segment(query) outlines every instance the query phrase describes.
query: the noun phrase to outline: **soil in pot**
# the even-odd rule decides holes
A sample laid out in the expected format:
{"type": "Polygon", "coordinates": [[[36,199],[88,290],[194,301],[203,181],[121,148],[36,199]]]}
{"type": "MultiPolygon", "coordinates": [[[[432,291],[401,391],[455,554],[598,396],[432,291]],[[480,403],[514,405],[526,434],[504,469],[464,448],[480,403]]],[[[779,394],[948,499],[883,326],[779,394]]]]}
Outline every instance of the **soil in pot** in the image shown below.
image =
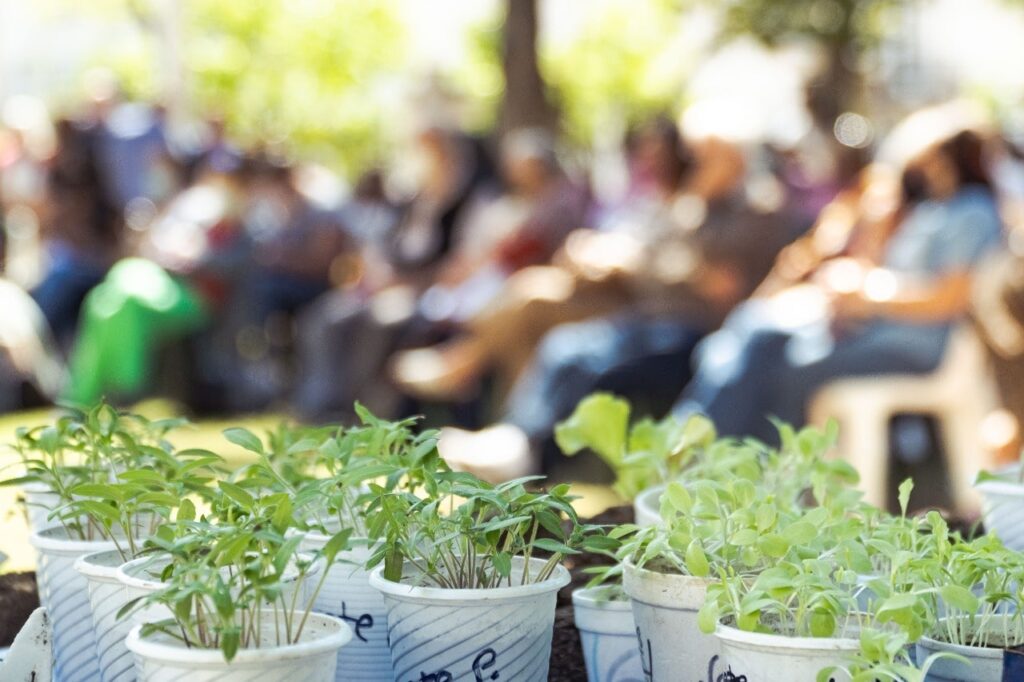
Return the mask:
{"type": "Polygon", "coordinates": [[[38,608],[39,600],[35,578],[35,574],[31,572],[0,574],[0,647],[9,647],[34,609],[38,608]]]}

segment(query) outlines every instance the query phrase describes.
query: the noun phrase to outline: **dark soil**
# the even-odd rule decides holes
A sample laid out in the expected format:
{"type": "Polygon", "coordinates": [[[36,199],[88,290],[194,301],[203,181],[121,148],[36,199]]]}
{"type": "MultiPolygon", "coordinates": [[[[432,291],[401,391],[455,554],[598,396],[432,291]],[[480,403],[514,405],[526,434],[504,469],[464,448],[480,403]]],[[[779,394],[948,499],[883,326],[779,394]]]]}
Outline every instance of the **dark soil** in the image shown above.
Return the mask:
{"type": "MultiPolygon", "coordinates": [[[[570,557],[564,562],[570,571],[573,581],[559,592],[552,644],[548,682],[586,682],[587,678],[580,639],[574,623],[571,596],[573,589],[585,586],[591,577],[583,572],[587,567],[605,565],[612,563],[610,559],[601,555],[584,554],[570,557]]],[[[584,522],[605,525],[616,525],[633,522],[633,511],[630,505],[612,508],[584,522]]]]}
{"type": "Polygon", "coordinates": [[[32,571],[22,573],[11,573],[0,575],[0,646],[5,647],[10,646],[14,638],[32,613],[39,605],[35,575],[32,571]]]}

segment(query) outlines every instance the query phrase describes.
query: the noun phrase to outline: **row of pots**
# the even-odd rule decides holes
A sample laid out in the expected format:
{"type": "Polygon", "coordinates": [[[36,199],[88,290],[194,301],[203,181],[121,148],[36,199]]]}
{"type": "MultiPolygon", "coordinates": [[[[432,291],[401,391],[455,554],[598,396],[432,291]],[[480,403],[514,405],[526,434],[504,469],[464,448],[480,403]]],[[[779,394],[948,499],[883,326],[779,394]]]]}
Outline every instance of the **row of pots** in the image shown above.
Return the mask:
{"type": "MultiPolygon", "coordinates": [[[[629,599],[609,600],[606,587],[574,592],[576,626],[580,629],[590,682],[642,682],[689,679],[711,682],[742,679],[747,682],[814,681],[824,667],[842,664],[844,657],[858,652],[861,643],[855,638],[806,638],[747,632],[720,623],[714,635],[704,635],[696,622],[710,582],[706,579],[651,571],[626,564],[623,587],[629,599]]],[[[968,664],[952,659],[938,659],[930,669],[928,679],[933,682],[997,682],[1014,677],[1004,677],[1004,650],[997,648],[956,646],[925,637],[916,644],[916,661],[921,666],[930,655],[940,652],[956,654],[968,660],[968,664]]],[[[845,678],[835,675],[831,679],[835,682],[845,678]]]]}
{"type": "MultiPolygon", "coordinates": [[[[453,675],[509,674],[503,663],[529,661],[530,670],[510,670],[522,679],[543,679],[546,674],[556,591],[569,580],[563,569],[545,584],[489,590],[442,590],[391,583],[362,569],[368,550],[355,548],[334,567],[315,604],[317,626],[310,628],[310,643],[242,652],[233,664],[235,671],[251,664],[265,670],[267,658],[319,660],[327,646],[332,664],[318,664],[316,676],[302,679],[373,680],[414,679],[423,671],[453,675]]],[[[857,641],[789,638],[742,632],[722,625],[713,637],[701,634],[695,621],[707,586],[705,580],[628,568],[624,587],[632,602],[610,599],[603,589],[577,591],[573,597],[590,682],[623,682],[677,679],[685,671],[713,681],[726,670],[751,682],[767,678],[782,665],[793,667],[786,679],[813,679],[822,666],[837,663],[843,652],[857,649],[857,641]]],[[[132,574],[131,566],[122,566],[111,542],[70,540],[60,527],[35,533],[32,542],[39,553],[40,598],[53,616],[56,680],[136,680],[136,662],[163,657],[194,672],[208,665],[224,665],[219,651],[182,650],[173,643],[146,641],[131,627],[139,621],[117,620],[116,614],[129,599],[159,588],[160,584],[132,574]]],[[[1012,547],[1022,525],[1014,520],[1024,498],[1024,488],[1011,484],[980,485],[986,498],[986,522],[1012,547]]],[[[931,671],[935,679],[994,680],[1002,666],[1001,650],[959,652],[975,661],[970,678],[942,671],[957,662],[941,663],[931,671]]],[[[635,504],[637,522],[644,525],[658,519],[660,488],[641,493],[635,504]]],[[[40,498],[29,509],[41,524],[46,515],[45,493],[30,492],[40,498]]],[[[304,539],[303,549],[311,552],[324,544],[328,537],[311,534],[304,539]]],[[[923,654],[952,647],[926,639],[918,646],[923,654]]],[[[282,677],[295,677],[292,663],[282,677]]],[[[147,671],[141,679],[163,679],[147,671]]]]}
{"type": "MultiPolygon", "coordinates": [[[[546,677],[556,592],[569,581],[563,568],[545,583],[492,590],[448,590],[393,583],[359,568],[367,550],[355,550],[346,558],[354,563],[334,565],[317,603],[306,640],[295,645],[239,652],[228,677],[220,651],[188,650],[161,637],[146,639],[140,635],[138,621],[163,617],[153,611],[120,621],[116,614],[127,601],[160,588],[160,583],[146,577],[149,558],[123,564],[110,542],[69,540],[62,528],[49,528],[32,536],[40,557],[39,576],[41,599],[53,615],[57,681],[169,680],[168,675],[187,675],[187,679],[246,680],[256,667],[271,679],[368,680],[416,679],[423,671],[454,676],[471,674],[486,680],[493,673],[516,674],[512,679],[540,680],[546,677]],[[309,676],[296,677],[298,664],[309,667],[309,676]]],[[[727,671],[750,682],[773,679],[778,670],[786,670],[786,679],[813,680],[821,667],[839,662],[843,654],[858,650],[857,640],[792,638],[743,632],[723,625],[712,637],[699,632],[697,614],[705,599],[707,580],[626,567],[624,587],[631,601],[608,599],[607,587],[575,591],[573,599],[590,682],[632,682],[686,678],[716,680],[727,671]]],[[[921,645],[922,659],[935,650],[953,650],[972,659],[970,671],[933,669],[935,680],[1000,680],[1001,650],[967,650],[924,639],[921,645]]],[[[309,536],[304,547],[313,549],[327,537],[309,536]]]]}
{"type": "MultiPolygon", "coordinates": [[[[52,616],[55,659],[54,672],[57,682],[125,682],[137,679],[165,679],[168,667],[176,668],[189,679],[248,679],[244,671],[255,666],[265,669],[269,659],[280,659],[283,672],[276,679],[392,681],[385,604],[380,594],[368,586],[367,574],[359,567],[365,559],[365,550],[353,550],[341,558],[354,564],[339,563],[332,567],[309,620],[300,644],[240,652],[230,666],[237,678],[224,677],[222,652],[183,648],[172,642],[149,641],[140,635],[141,623],[168,617],[161,607],[148,607],[121,619],[117,614],[128,601],[160,590],[164,585],[150,577],[152,560],[146,557],[125,563],[112,542],[71,540],[63,527],[53,527],[32,534],[31,542],[38,552],[37,578],[41,602],[52,616]],[[316,675],[297,677],[292,659],[308,662],[315,658],[316,675]],[[324,650],[330,654],[330,666],[323,661],[324,650]],[[152,670],[156,660],[162,673],[152,670]]],[[[314,534],[304,538],[304,549],[314,550],[328,539],[314,534]]],[[[307,592],[312,581],[308,580],[297,588],[307,592]]]]}
{"type": "MultiPolygon", "coordinates": [[[[39,555],[37,575],[41,601],[53,617],[56,682],[126,682],[134,680],[250,680],[258,668],[261,680],[355,681],[366,682],[419,679],[424,671],[435,679],[546,679],[557,592],[569,582],[569,572],[561,566],[543,583],[483,590],[455,590],[413,586],[384,579],[379,570],[369,573],[362,568],[369,550],[351,549],[330,570],[299,644],[242,650],[228,666],[219,650],[189,649],[165,635],[142,635],[140,624],[167,616],[154,606],[120,619],[117,612],[132,599],[160,589],[163,585],[150,577],[152,560],[145,558],[123,563],[112,542],[71,540],[62,526],[35,532],[31,540],[39,555]]],[[[304,538],[303,549],[316,550],[329,538],[311,533],[304,538]]],[[[303,594],[314,580],[307,579],[303,594]]]]}

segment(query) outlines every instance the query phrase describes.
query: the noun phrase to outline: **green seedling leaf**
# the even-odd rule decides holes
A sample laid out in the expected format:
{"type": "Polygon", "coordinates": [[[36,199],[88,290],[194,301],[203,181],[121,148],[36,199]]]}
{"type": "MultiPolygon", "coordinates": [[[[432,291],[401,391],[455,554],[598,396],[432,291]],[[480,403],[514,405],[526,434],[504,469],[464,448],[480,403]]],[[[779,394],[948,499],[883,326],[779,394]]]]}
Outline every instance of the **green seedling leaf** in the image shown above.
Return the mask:
{"type": "Polygon", "coordinates": [[[224,437],[230,442],[238,446],[257,454],[264,454],[263,444],[260,438],[247,429],[239,427],[233,427],[223,431],[224,437]]]}
{"type": "Polygon", "coordinates": [[[625,450],[630,409],[629,402],[606,393],[597,393],[586,398],[579,403],[571,416],[556,426],[555,439],[560,449],[567,455],[573,455],[586,448],[591,449],[607,462],[614,467],[621,461],[625,450]]]}

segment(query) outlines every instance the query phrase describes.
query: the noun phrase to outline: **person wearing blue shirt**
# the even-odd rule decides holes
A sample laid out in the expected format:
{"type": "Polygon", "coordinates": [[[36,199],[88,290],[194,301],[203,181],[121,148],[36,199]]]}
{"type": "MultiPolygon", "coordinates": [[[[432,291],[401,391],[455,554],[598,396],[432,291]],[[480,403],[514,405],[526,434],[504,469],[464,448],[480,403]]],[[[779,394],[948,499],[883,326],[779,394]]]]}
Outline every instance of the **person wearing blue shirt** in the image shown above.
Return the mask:
{"type": "Polygon", "coordinates": [[[983,161],[983,142],[975,132],[962,131],[922,152],[911,164],[921,179],[925,197],[910,210],[888,242],[880,265],[867,270],[854,287],[825,287],[825,313],[800,321],[773,319],[759,315],[760,301],[752,301],[734,312],[719,331],[707,338],[698,351],[694,377],[673,410],[680,417],[700,411],[713,419],[722,434],[773,439],[774,430],[767,418],[773,416],[796,425],[805,421],[808,403],[818,388],[843,377],[932,372],[940,362],[952,327],[966,318],[974,266],[1002,243],[1002,226],[995,197],[983,161]]]}

